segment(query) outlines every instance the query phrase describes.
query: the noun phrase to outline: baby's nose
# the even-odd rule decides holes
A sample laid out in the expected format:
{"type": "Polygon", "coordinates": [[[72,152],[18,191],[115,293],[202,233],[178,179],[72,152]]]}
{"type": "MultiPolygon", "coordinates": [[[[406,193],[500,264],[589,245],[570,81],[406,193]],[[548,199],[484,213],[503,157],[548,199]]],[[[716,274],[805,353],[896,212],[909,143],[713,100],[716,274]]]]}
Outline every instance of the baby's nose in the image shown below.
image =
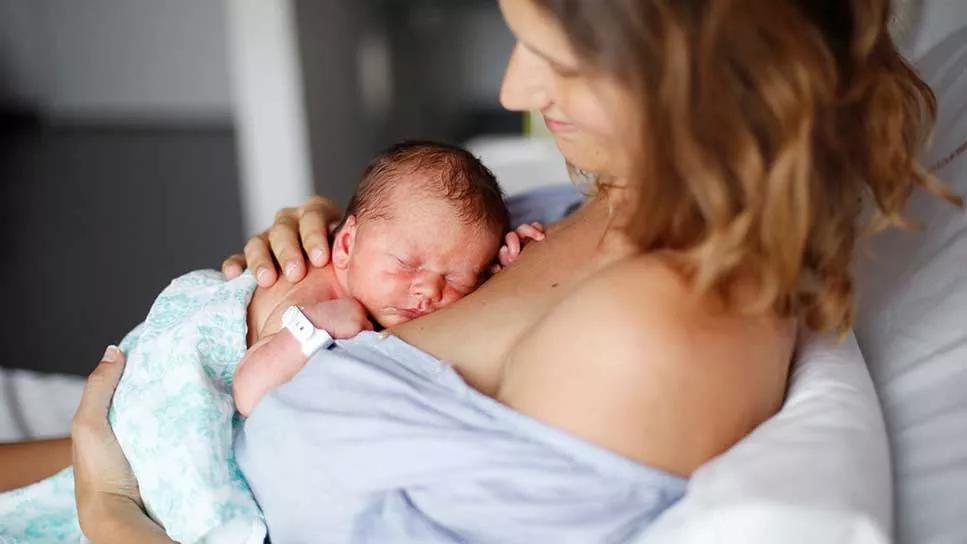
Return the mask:
{"type": "Polygon", "coordinates": [[[421,280],[416,287],[415,294],[419,297],[421,309],[425,304],[428,308],[433,303],[438,302],[442,297],[444,282],[443,276],[436,274],[426,274],[421,280]]]}

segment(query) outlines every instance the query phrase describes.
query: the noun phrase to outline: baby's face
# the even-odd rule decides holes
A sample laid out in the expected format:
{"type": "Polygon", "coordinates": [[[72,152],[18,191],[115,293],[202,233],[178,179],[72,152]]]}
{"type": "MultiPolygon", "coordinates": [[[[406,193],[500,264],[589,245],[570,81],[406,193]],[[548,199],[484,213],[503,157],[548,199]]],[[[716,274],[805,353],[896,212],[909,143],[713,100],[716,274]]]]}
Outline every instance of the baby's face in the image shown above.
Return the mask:
{"type": "Polygon", "coordinates": [[[359,301],[382,326],[390,327],[442,308],[475,290],[499,249],[502,234],[484,225],[469,225],[459,218],[449,203],[422,197],[409,202],[400,202],[394,205],[390,219],[368,219],[356,224],[350,222],[335,236],[334,263],[341,272],[348,294],[359,301]]]}

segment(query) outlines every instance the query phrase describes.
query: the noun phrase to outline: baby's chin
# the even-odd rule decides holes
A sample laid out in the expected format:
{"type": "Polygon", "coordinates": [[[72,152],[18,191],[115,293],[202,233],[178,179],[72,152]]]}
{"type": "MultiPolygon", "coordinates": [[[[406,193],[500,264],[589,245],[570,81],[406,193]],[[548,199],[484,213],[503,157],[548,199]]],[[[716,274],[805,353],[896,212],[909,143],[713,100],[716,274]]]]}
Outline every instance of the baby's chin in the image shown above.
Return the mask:
{"type": "Polygon", "coordinates": [[[375,316],[375,320],[381,328],[388,328],[406,323],[412,319],[398,314],[387,313],[381,316],[375,316]]]}

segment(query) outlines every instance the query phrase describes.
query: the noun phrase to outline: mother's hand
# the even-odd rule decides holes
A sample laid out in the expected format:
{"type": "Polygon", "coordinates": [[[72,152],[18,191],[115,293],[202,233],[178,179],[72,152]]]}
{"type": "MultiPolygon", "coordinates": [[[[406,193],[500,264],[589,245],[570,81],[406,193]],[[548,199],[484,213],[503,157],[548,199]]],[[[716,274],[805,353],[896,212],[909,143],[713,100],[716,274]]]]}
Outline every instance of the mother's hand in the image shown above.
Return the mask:
{"type": "Polygon", "coordinates": [[[108,422],[107,413],[116,387],[123,371],[125,360],[121,351],[111,345],[106,351],[102,360],[88,378],[79,406],[74,417],[71,431],[76,502],[80,526],[85,535],[94,543],[127,542],[171,542],[160,527],[150,520],[144,512],[137,481],[108,422]]]}
{"type": "Polygon", "coordinates": [[[243,254],[232,255],[223,262],[222,271],[229,280],[240,275],[247,265],[253,271],[260,286],[269,287],[277,281],[278,264],[283,269],[287,279],[292,282],[300,281],[306,274],[305,254],[313,266],[321,267],[329,263],[330,251],[328,240],[329,226],[341,218],[342,212],[336,204],[327,198],[314,195],[300,208],[284,208],[277,213],[274,224],[266,231],[253,237],[246,243],[243,254]]]}

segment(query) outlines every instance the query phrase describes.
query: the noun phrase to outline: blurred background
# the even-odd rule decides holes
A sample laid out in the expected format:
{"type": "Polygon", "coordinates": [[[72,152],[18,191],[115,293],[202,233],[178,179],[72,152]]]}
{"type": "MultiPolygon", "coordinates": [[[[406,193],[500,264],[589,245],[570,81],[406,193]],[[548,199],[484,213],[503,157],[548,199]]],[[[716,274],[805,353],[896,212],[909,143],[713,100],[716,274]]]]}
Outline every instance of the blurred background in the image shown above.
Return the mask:
{"type": "Polygon", "coordinates": [[[452,142],[502,142],[501,137],[522,133],[522,116],[503,111],[497,101],[502,72],[514,41],[491,0],[0,0],[0,303],[5,311],[0,336],[0,367],[87,374],[107,343],[116,342],[145,316],[156,294],[174,277],[194,268],[218,268],[225,255],[240,250],[246,237],[267,227],[276,208],[298,204],[311,193],[325,194],[345,205],[366,162],[377,151],[401,139],[430,138],[452,142]]]}

